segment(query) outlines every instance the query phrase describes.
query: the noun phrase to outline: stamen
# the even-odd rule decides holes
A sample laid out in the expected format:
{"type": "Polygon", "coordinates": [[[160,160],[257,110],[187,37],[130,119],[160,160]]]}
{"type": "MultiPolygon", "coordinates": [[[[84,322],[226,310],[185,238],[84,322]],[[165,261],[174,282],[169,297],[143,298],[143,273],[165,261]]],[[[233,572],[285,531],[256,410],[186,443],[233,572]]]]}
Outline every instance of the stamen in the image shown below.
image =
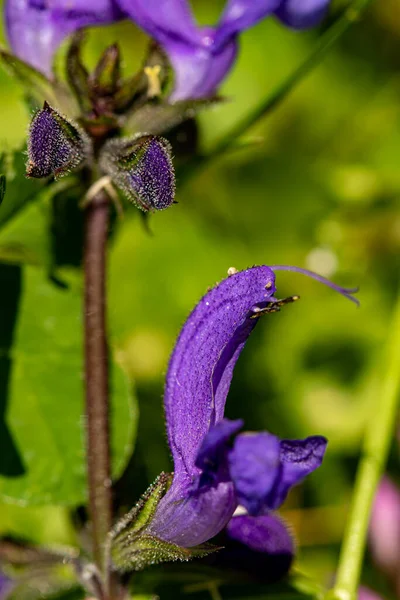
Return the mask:
{"type": "Polygon", "coordinates": [[[144,67],[144,72],[147,77],[148,81],[148,90],[147,94],[149,98],[153,98],[159,96],[161,93],[161,85],[160,81],[161,65],[155,65],[153,66],[148,66],[144,67]]]}
{"type": "Polygon", "coordinates": [[[252,308],[253,314],[249,317],[252,319],[258,318],[266,314],[272,314],[270,313],[280,312],[281,307],[299,300],[300,297],[298,295],[294,295],[283,299],[277,299],[273,298],[263,307],[256,306],[252,308]]]}
{"type": "Polygon", "coordinates": [[[358,288],[345,288],[337,285],[325,278],[312,271],[298,267],[293,266],[281,265],[273,265],[275,266],[270,266],[271,270],[276,271],[280,270],[285,271],[297,272],[312,278],[336,291],[353,302],[358,306],[360,305],[359,300],[352,295],[358,292],[358,288]]]}

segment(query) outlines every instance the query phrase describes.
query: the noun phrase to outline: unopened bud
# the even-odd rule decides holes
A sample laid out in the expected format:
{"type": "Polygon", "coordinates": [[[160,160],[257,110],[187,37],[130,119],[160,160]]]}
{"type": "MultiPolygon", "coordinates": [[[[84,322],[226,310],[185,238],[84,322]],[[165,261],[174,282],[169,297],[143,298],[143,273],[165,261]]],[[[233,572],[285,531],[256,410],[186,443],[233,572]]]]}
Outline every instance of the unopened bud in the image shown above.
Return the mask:
{"type": "Polygon", "coordinates": [[[109,175],[116,186],[120,188],[132,202],[144,211],[153,210],[162,210],[167,208],[173,203],[175,194],[175,176],[171,156],[171,148],[169,142],[163,138],[155,136],[145,135],[127,139],[112,139],[105,146],[100,159],[100,165],[103,171],[109,175]]]}
{"type": "Polygon", "coordinates": [[[56,178],[61,177],[77,167],[86,160],[90,153],[90,142],[88,137],[77,125],[73,124],[45,102],[43,108],[34,115],[29,128],[28,151],[28,159],[26,173],[27,177],[40,178],[48,177],[52,175],[56,178]]]}

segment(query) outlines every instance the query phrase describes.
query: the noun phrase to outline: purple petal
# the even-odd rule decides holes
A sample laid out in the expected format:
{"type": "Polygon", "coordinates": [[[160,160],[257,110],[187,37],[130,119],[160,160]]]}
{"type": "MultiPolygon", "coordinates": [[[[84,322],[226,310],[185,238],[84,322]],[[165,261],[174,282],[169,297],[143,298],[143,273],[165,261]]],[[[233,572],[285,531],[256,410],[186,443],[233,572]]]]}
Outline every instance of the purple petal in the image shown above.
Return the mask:
{"type": "Polygon", "coordinates": [[[373,507],[370,524],[369,533],[371,549],[372,554],[377,565],[389,576],[393,576],[397,573],[400,554],[400,490],[388,477],[384,477],[381,482],[377,491],[373,507]]]}
{"type": "Polygon", "coordinates": [[[211,539],[223,529],[232,516],[237,504],[234,489],[232,483],[228,481],[221,481],[210,487],[206,487],[201,490],[190,492],[188,483],[175,477],[170,489],[160,503],[149,527],[147,533],[166,541],[177,544],[183,547],[192,547],[211,539]]]}
{"type": "Polygon", "coordinates": [[[173,66],[175,75],[175,86],[171,97],[171,101],[208,97],[213,95],[217,87],[227,74],[234,62],[237,52],[237,40],[232,39],[218,50],[214,49],[214,34],[208,30],[203,30],[203,37],[197,45],[190,44],[173,39],[166,39],[163,44],[173,66]]]}
{"type": "Polygon", "coordinates": [[[295,29],[301,29],[313,27],[319,24],[327,13],[330,1],[331,0],[283,0],[275,12],[276,16],[286,25],[295,29]]]}
{"type": "Polygon", "coordinates": [[[212,428],[210,430],[204,438],[196,459],[196,466],[202,471],[199,484],[200,487],[221,478],[221,469],[227,469],[227,462],[230,439],[243,427],[243,420],[232,421],[227,419],[223,419],[212,428]]]}
{"type": "Polygon", "coordinates": [[[253,517],[247,515],[232,517],[221,537],[217,539],[217,543],[221,542],[223,548],[207,560],[217,567],[243,572],[264,583],[272,583],[279,580],[287,574],[293,561],[294,553],[294,541],[284,522],[276,516],[272,515],[253,517]]]}
{"type": "Polygon", "coordinates": [[[81,27],[111,23],[123,17],[113,0],[7,0],[5,8],[6,27],[9,42],[14,54],[40,71],[50,76],[53,55],[64,38],[81,27]]]}
{"type": "Polygon", "coordinates": [[[245,507],[251,515],[257,515],[263,512],[269,496],[282,470],[280,459],[280,440],[268,432],[254,434],[250,433],[241,434],[236,438],[233,449],[229,456],[229,469],[235,488],[239,504],[245,507]]]}
{"type": "Polygon", "coordinates": [[[280,445],[280,458],[282,465],[282,472],[269,499],[269,504],[271,509],[278,508],[284,501],[291,487],[301,482],[304,478],[315,470],[321,465],[327,446],[327,440],[322,436],[313,436],[302,440],[281,440],[280,445]]]}
{"type": "Polygon", "coordinates": [[[242,31],[254,25],[259,21],[272,13],[278,9],[281,0],[229,0],[218,25],[218,30],[216,38],[216,45],[219,47],[227,42],[231,38],[242,31]]]}
{"type": "Polygon", "coordinates": [[[191,478],[199,473],[195,465],[198,453],[204,438],[210,429],[223,418],[226,397],[229,389],[235,364],[246,341],[258,320],[250,318],[252,308],[266,302],[276,291],[274,274],[266,265],[239,272],[227,278],[204,296],[188,318],[180,334],[171,358],[167,375],[164,400],[169,443],[173,457],[176,477],[182,473],[191,478]]]}
{"type": "Polygon", "coordinates": [[[192,44],[200,41],[201,37],[201,33],[194,20],[187,0],[170,0],[166,1],[154,0],[118,0],[118,4],[127,15],[159,43],[163,44],[169,39],[175,39],[192,44]]]}
{"type": "Polygon", "coordinates": [[[234,484],[239,504],[245,507],[250,515],[259,515],[278,508],[284,500],[290,488],[318,467],[322,462],[327,443],[326,439],[321,436],[316,436],[301,440],[281,440],[265,431],[261,433],[242,434],[237,437],[232,451],[229,455],[229,471],[234,484]]]}
{"type": "Polygon", "coordinates": [[[232,518],[227,527],[227,533],[230,538],[245,545],[253,551],[261,553],[288,555],[292,557],[294,553],[294,544],[293,539],[289,533],[287,528],[283,521],[274,515],[265,515],[256,517],[247,515],[240,515],[232,518]]]}

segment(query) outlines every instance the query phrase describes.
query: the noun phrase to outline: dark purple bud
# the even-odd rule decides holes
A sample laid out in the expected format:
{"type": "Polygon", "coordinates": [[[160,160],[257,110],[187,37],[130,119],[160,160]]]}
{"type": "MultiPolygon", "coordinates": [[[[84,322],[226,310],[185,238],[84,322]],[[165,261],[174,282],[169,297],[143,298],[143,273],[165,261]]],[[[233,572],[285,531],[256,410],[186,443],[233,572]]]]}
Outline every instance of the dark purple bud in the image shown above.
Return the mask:
{"type": "Polygon", "coordinates": [[[56,178],[63,176],[83,163],[90,154],[90,140],[81,129],[67,120],[45,102],[43,108],[35,114],[29,127],[28,152],[28,160],[26,172],[27,177],[40,178],[48,177],[52,175],[56,178]]]}
{"type": "Polygon", "coordinates": [[[100,165],[103,171],[109,175],[114,183],[124,192],[131,201],[144,211],[166,209],[173,203],[175,195],[175,176],[171,156],[171,146],[164,138],[146,135],[127,139],[113,139],[106,144],[100,158],[100,165]]]}

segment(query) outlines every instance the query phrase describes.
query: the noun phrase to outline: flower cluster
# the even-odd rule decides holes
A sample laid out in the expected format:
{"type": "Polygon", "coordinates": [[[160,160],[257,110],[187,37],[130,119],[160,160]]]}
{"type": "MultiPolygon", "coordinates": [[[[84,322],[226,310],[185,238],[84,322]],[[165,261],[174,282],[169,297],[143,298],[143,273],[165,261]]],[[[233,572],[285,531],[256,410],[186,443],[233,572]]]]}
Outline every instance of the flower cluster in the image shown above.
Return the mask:
{"type": "Polygon", "coordinates": [[[237,41],[240,33],[267,16],[274,15],[287,25],[296,28],[310,27],[320,21],[328,8],[329,0],[229,0],[216,27],[198,27],[186,0],[63,0],[7,0],[5,4],[6,26],[8,37],[14,56],[1,51],[2,58],[24,82],[30,97],[39,80],[39,100],[43,106],[32,119],[28,144],[27,176],[32,177],[60,177],[77,168],[86,167],[91,173],[87,180],[99,174],[105,176],[143,211],[165,209],[174,202],[175,183],[170,146],[166,139],[157,137],[195,114],[197,110],[213,101],[218,87],[232,66],[237,53],[237,41]],[[83,27],[116,22],[126,18],[132,19],[152,37],[149,52],[141,70],[126,80],[121,76],[119,47],[115,44],[106,49],[92,73],[87,70],[82,59],[83,27]],[[66,55],[67,88],[52,71],[53,57],[62,40],[73,33],[66,55]]]}

